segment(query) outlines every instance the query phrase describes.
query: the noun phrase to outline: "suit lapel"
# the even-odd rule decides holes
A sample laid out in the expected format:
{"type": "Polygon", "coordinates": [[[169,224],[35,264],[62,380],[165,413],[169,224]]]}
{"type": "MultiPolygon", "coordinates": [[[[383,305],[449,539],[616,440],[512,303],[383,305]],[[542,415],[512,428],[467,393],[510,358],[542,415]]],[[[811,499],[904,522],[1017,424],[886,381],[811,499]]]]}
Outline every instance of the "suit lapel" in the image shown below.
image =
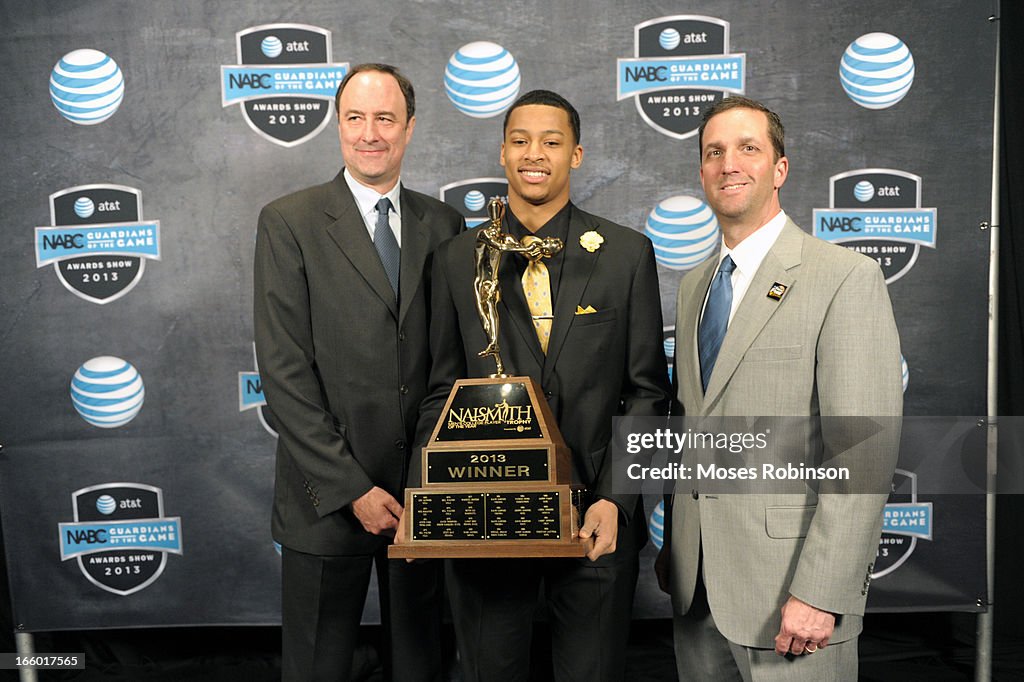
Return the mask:
{"type": "Polygon", "coordinates": [[[409,192],[403,188],[401,192],[402,222],[402,236],[400,270],[399,323],[403,321],[421,283],[423,270],[429,249],[428,242],[428,228],[426,224],[424,206],[409,192]]]}
{"type": "Polygon", "coordinates": [[[331,202],[324,210],[333,221],[327,228],[328,234],[376,294],[397,319],[398,314],[395,296],[378,254],[370,238],[361,215],[342,174],[340,172],[334,181],[334,190],[331,202]]]}
{"type": "Polygon", "coordinates": [[[603,250],[609,248],[614,248],[614,244],[603,244],[603,248],[590,252],[581,246],[580,239],[584,232],[595,227],[589,223],[577,208],[573,207],[564,251],[558,288],[558,296],[553,309],[554,317],[547,355],[544,365],[543,378],[546,382],[553,371],[565,341],[568,332],[575,319],[575,312],[581,301],[594,269],[603,250]]]}
{"type": "Polygon", "coordinates": [[[728,329],[713,370],[705,397],[705,406],[711,405],[727,384],[747,350],[783,302],[769,297],[767,293],[776,282],[790,288],[796,279],[796,273],[791,270],[800,264],[803,233],[791,220],[787,223],[755,274],[728,329]]]}

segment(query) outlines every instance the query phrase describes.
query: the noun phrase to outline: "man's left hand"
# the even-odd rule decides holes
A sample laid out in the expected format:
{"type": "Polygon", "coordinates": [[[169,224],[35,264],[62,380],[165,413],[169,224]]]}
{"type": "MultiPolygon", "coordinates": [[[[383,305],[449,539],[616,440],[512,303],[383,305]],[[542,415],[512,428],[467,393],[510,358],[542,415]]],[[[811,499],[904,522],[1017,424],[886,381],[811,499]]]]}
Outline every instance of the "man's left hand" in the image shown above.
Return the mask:
{"type": "Polygon", "coordinates": [[[791,653],[795,655],[812,654],[818,649],[826,647],[833,632],[835,624],[835,614],[819,609],[791,595],[781,609],[782,621],[779,634],[775,638],[775,652],[780,655],[791,653]]]}
{"type": "Polygon", "coordinates": [[[580,531],[580,537],[589,548],[586,555],[593,562],[601,556],[615,551],[617,538],[619,510],[616,504],[608,500],[601,499],[595,502],[589,507],[585,515],[584,523],[580,531]]]}

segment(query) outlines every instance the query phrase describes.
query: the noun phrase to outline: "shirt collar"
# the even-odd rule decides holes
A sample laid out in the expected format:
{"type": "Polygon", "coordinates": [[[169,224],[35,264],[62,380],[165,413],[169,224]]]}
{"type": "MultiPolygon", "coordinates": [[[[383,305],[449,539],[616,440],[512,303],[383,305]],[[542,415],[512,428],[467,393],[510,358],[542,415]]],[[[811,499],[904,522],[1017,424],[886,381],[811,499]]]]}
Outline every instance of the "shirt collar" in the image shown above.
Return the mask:
{"type": "Polygon", "coordinates": [[[546,223],[538,229],[536,233],[531,233],[510,210],[507,210],[505,219],[508,233],[519,239],[527,235],[534,234],[540,238],[555,237],[561,239],[564,243],[567,239],[572,208],[572,204],[569,202],[561,209],[546,223]]]}
{"type": "Polygon", "coordinates": [[[787,221],[787,215],[781,210],[774,217],[743,240],[733,249],[729,249],[725,244],[723,236],[719,257],[719,265],[726,255],[731,256],[738,270],[746,277],[752,277],[759,267],[761,263],[776,241],[787,221]]]}
{"type": "Polygon", "coordinates": [[[400,177],[393,188],[388,192],[382,195],[375,190],[360,183],[351,175],[346,167],[342,173],[362,216],[366,217],[370,213],[375,214],[378,201],[383,197],[390,199],[396,215],[401,219],[401,206],[400,202],[401,186],[400,177]]]}

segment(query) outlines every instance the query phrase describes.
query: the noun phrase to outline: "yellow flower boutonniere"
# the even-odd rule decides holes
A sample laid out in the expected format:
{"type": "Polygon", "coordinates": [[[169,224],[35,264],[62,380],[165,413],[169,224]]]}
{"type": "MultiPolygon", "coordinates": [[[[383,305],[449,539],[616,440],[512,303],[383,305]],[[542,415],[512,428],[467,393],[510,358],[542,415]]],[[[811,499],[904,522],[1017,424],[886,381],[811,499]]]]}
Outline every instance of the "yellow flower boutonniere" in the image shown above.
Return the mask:
{"type": "Polygon", "coordinates": [[[580,238],[580,242],[581,246],[591,253],[595,252],[600,248],[604,241],[604,238],[596,231],[591,230],[583,234],[580,238]]]}

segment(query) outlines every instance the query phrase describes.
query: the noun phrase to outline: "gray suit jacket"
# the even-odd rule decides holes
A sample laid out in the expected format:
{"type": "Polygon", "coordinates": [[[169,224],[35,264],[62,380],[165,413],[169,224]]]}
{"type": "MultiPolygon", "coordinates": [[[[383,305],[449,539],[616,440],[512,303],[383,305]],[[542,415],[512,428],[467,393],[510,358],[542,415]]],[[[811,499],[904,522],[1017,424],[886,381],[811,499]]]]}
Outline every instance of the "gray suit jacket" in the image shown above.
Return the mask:
{"type": "MultiPolygon", "coordinates": [[[[789,220],[752,280],[726,334],[705,395],[701,388],[696,331],[705,295],[718,265],[713,258],[683,277],[677,298],[677,394],[687,417],[769,416],[812,417],[815,424],[804,437],[811,452],[828,452],[836,448],[835,421],[818,417],[890,417],[902,413],[902,386],[898,335],[884,279],[874,260],[809,236],[789,220]],[[766,295],[777,282],[787,288],[780,301],[766,295]]],[[[729,640],[745,646],[771,648],[780,625],[780,608],[790,595],[838,615],[833,641],[838,643],[859,634],[870,575],[879,537],[885,494],[814,493],[707,495],[691,482],[676,487],[669,529],[673,604],[678,613],[685,613],[692,602],[701,549],[709,603],[718,629],[729,640]]],[[[845,457],[867,457],[890,478],[898,452],[899,426],[890,418],[878,434],[847,450],[845,457]]]]}
{"type": "Polygon", "coordinates": [[[274,539],[290,548],[315,555],[370,554],[387,539],[365,532],[348,505],[376,484],[401,500],[419,404],[426,391],[430,360],[427,343],[430,260],[434,247],[461,230],[465,222],[454,209],[424,195],[402,188],[402,241],[399,303],[396,298],[342,173],[331,181],[281,198],[265,206],[259,217],[254,272],[254,321],[257,358],[265,395],[279,436],[272,527],[274,539]]]}

